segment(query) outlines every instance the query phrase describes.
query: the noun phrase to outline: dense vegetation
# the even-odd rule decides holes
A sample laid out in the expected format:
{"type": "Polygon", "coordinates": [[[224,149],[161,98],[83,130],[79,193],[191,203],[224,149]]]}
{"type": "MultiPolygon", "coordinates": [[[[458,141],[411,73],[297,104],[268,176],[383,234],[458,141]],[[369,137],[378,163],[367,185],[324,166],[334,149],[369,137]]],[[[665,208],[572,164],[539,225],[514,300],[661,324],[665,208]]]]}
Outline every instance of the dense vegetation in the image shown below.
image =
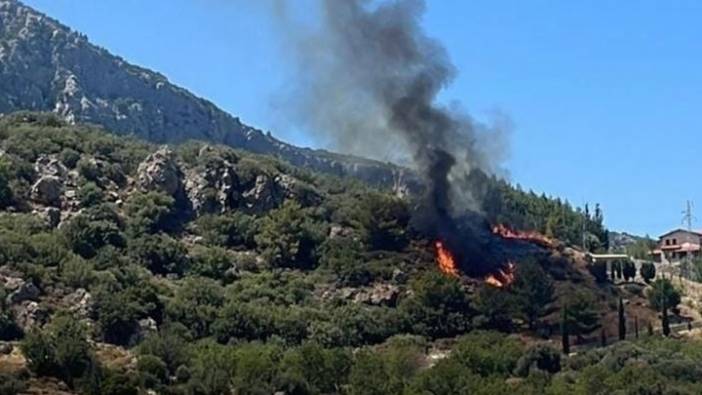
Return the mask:
{"type": "MultiPolygon", "coordinates": [[[[65,126],[50,116],[23,114],[0,119],[0,266],[0,280],[13,277],[38,288],[35,297],[0,288],[0,340],[19,340],[29,371],[0,373],[0,394],[21,391],[28,377],[55,377],[77,392],[99,394],[134,394],[145,388],[172,394],[346,393],[353,394],[436,393],[610,393],[640,385],[654,389],[672,386],[682,393],[699,393],[697,368],[702,346],[647,339],[562,359],[559,351],[539,343],[524,342],[514,332],[547,339],[555,329],[545,318],[560,306],[567,306],[563,326],[578,338],[599,326],[594,309],[598,301],[594,291],[583,288],[577,296],[559,302],[555,282],[564,280],[563,263],[544,256],[519,263],[514,284],[504,290],[441,274],[436,269],[430,242],[411,229],[412,203],[354,182],[312,174],[270,158],[194,143],[174,148],[187,183],[224,163],[232,163],[242,193],[228,195],[224,210],[221,190],[207,184],[195,209],[183,192],[138,188],[139,166],[157,148],[129,138],[112,136],[87,126],[65,126]],[[61,200],[61,226],[53,227],[42,214],[50,204],[38,203],[33,191],[41,174],[38,164],[45,157],[57,158],[69,173],[61,200]],[[293,191],[280,200],[263,193],[264,180],[295,180],[293,191]],[[114,363],[105,350],[121,350],[136,359],[135,363],[114,363]],[[45,313],[29,325],[26,319],[30,299],[45,313]],[[644,381],[628,382],[635,369],[651,372],[644,381]],[[258,200],[246,200],[251,190],[259,192],[258,200]]],[[[581,240],[583,223],[592,249],[607,246],[601,211],[578,211],[561,202],[512,189],[507,183],[491,180],[490,220],[540,230],[564,240],[581,240]]],[[[679,302],[664,283],[656,283],[650,300],[664,300],[669,310],[679,302]]]]}

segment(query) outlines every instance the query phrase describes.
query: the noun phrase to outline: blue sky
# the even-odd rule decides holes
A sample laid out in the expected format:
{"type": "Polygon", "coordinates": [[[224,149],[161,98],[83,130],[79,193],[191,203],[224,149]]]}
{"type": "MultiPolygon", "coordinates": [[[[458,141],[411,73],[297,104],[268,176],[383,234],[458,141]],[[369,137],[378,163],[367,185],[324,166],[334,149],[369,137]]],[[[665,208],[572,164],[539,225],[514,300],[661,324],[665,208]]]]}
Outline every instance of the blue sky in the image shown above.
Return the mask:
{"type": "MultiPolygon", "coordinates": [[[[459,72],[456,82],[441,95],[443,101],[458,100],[477,118],[485,117],[496,109],[509,115],[514,123],[508,167],[513,183],[564,198],[577,205],[599,202],[603,207],[609,228],[654,236],[681,224],[681,212],[687,199],[695,200],[702,211],[702,140],[702,23],[702,1],[608,1],[428,0],[424,24],[428,34],[440,40],[447,48],[459,72]]],[[[272,102],[291,75],[270,18],[261,8],[249,6],[258,0],[26,0],[26,3],[84,33],[94,42],[134,63],[157,70],[176,83],[208,99],[252,125],[270,131],[280,138],[304,145],[316,145],[305,134],[286,124],[272,102]]],[[[303,8],[307,0],[289,2],[303,8]]]]}

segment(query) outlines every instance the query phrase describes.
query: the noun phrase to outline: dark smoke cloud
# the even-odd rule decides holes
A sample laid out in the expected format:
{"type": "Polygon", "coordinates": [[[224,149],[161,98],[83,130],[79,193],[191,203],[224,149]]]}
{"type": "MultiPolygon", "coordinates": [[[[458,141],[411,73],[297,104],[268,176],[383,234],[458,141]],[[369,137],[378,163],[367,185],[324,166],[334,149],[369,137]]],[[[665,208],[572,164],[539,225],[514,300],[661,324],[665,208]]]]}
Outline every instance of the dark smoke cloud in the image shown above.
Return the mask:
{"type": "Polygon", "coordinates": [[[279,1],[271,2],[279,20],[289,57],[295,65],[294,83],[281,106],[301,129],[313,133],[323,144],[337,151],[409,165],[422,175],[430,192],[429,200],[440,217],[451,215],[453,209],[477,208],[476,198],[463,182],[468,174],[477,169],[490,173],[498,171],[505,152],[501,129],[506,123],[488,126],[477,123],[457,106],[449,108],[437,104],[437,94],[454,79],[456,71],[442,45],[425,34],[420,24],[426,5],[420,0],[375,1],[357,0],[312,0],[314,21],[311,25],[300,23],[290,16],[295,3],[279,1]]]}

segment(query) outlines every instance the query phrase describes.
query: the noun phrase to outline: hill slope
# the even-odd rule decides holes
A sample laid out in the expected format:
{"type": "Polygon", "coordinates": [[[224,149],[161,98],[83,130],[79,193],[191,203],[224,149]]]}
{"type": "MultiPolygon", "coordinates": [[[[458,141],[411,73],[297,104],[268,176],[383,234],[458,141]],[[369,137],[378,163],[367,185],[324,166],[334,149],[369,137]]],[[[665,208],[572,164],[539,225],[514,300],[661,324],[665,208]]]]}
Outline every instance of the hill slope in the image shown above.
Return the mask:
{"type": "Polygon", "coordinates": [[[70,122],[92,123],[102,125],[108,130],[124,134],[134,134],[147,140],[160,143],[199,140],[224,144],[254,152],[275,155],[295,165],[338,175],[351,175],[371,183],[399,189],[418,186],[412,174],[397,166],[323,151],[295,147],[247,125],[209,102],[171,83],[161,74],[133,65],[101,48],[91,44],[85,36],[15,0],[0,0],[0,114],[22,110],[54,112],[70,122]]]}

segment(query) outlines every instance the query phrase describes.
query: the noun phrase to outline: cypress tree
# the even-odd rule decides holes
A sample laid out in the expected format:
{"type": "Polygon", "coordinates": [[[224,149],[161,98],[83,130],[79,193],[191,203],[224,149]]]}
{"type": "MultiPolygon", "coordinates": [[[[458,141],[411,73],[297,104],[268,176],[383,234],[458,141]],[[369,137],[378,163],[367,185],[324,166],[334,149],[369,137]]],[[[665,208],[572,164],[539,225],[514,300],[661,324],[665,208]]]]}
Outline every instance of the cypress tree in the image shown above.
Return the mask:
{"type": "Polygon", "coordinates": [[[600,340],[602,348],[607,346],[607,336],[604,328],[602,328],[600,335],[600,340]]]}
{"type": "Polygon", "coordinates": [[[668,336],[670,335],[670,329],[667,311],[667,308],[665,298],[663,298],[662,313],[662,327],[663,335],[667,337],[668,336]]]}
{"type": "Polygon", "coordinates": [[[567,310],[567,306],[563,306],[561,313],[561,324],[562,346],[562,350],[565,355],[569,355],[570,353],[569,335],[567,318],[568,314],[567,310]]]}
{"type": "Polygon", "coordinates": [[[648,321],[647,326],[647,331],[649,336],[652,336],[654,333],[653,326],[650,321],[649,323],[648,321]]]}
{"type": "Polygon", "coordinates": [[[619,340],[622,341],[626,339],[626,321],[623,301],[621,297],[619,298],[618,313],[618,324],[619,340]]]}
{"type": "Polygon", "coordinates": [[[638,339],[639,337],[639,328],[638,317],[636,316],[635,315],[634,320],[635,338],[638,339]]]}

